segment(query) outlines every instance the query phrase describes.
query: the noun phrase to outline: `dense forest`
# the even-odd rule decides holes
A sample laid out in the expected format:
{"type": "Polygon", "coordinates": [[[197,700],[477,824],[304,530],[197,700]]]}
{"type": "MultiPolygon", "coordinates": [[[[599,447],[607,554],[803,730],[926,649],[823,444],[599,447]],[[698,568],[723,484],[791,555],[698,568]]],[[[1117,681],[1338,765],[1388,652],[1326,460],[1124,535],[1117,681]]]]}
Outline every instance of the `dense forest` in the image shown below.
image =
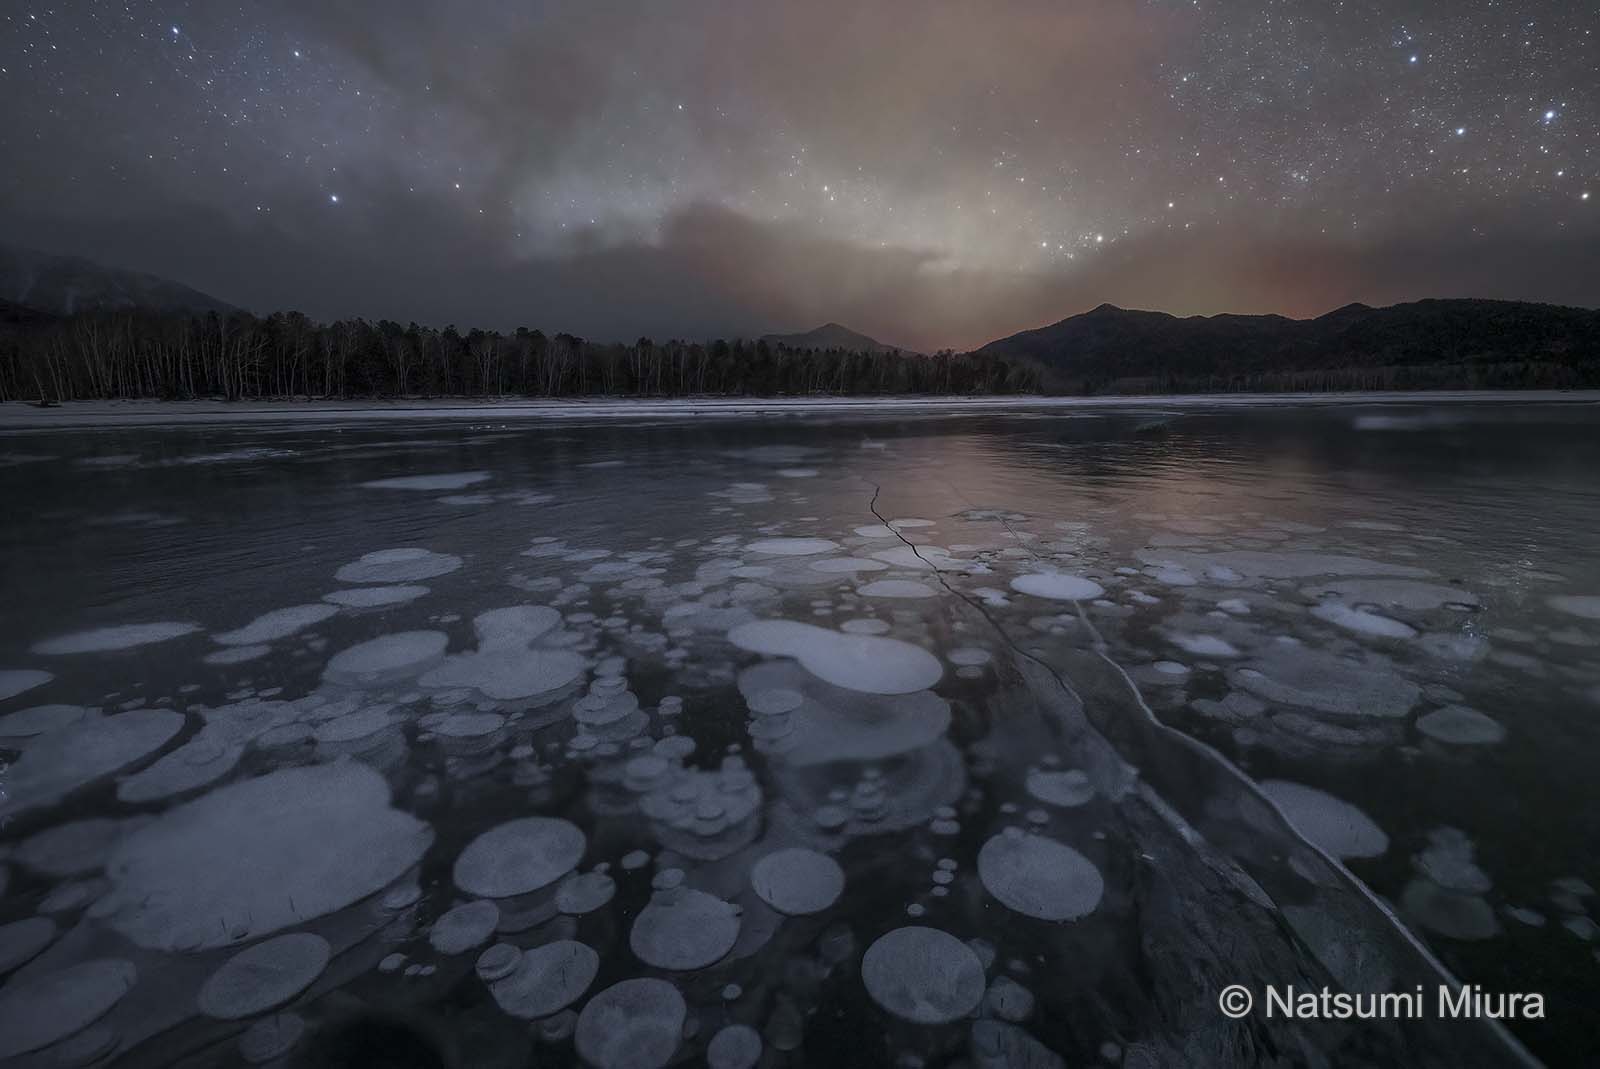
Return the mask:
{"type": "Polygon", "coordinates": [[[0,309],[0,400],[364,397],[522,395],[531,397],[864,394],[964,395],[1036,392],[1039,378],[1031,364],[995,356],[944,352],[931,356],[893,352],[798,349],[756,341],[594,343],[569,334],[522,329],[507,333],[349,320],[321,325],[296,312],[259,318],[244,312],[191,314],[134,310],[96,311],[61,318],[14,304],[0,309]]]}

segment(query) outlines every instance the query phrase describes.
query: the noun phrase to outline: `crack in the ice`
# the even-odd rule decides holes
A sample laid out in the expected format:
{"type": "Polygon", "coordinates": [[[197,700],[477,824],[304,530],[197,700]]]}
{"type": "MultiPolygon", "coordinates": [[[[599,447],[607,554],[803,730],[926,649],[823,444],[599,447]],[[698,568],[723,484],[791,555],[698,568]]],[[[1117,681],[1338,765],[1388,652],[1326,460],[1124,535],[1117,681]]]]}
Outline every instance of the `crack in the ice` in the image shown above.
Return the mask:
{"type": "Polygon", "coordinates": [[[1016,655],[1036,664],[1050,675],[1080,706],[1084,703],[1081,695],[1055,668],[1037,656],[1021,648],[980,601],[956,589],[945,579],[944,572],[931,560],[923,555],[916,546],[888,522],[877,509],[876,505],[882,487],[874,482],[872,497],[868,505],[869,510],[887,530],[891,531],[913,554],[933,571],[935,578],[946,591],[966,603],[982,616],[1007,647],[1016,655]]]}

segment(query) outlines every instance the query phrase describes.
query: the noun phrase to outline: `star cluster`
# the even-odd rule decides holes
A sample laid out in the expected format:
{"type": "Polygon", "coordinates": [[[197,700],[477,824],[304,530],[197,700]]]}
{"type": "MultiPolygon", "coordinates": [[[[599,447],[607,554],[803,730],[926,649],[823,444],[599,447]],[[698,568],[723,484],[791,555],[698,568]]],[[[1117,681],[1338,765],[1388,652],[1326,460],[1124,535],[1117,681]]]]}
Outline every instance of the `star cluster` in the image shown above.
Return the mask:
{"type": "Polygon", "coordinates": [[[1021,0],[987,5],[954,0],[573,3],[284,0],[275,4],[138,2],[13,8],[1,18],[0,219],[11,239],[171,275],[246,306],[502,326],[523,322],[611,337],[796,329],[834,318],[909,345],[962,347],[1107,301],[1183,312],[1258,311],[1315,314],[1345,302],[1466,294],[1600,303],[1600,203],[1600,8],[1558,1],[1021,0]]]}

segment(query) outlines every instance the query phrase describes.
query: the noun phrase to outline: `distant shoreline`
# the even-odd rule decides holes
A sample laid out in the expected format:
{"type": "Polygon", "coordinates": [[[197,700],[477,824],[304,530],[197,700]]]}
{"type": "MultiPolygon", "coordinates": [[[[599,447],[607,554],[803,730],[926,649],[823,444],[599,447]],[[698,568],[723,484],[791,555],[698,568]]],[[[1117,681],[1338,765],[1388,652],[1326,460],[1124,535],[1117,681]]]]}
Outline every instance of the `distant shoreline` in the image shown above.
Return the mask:
{"type": "Polygon", "coordinates": [[[1443,390],[1298,393],[1165,394],[1090,397],[1025,395],[962,397],[935,396],[855,397],[779,397],[629,398],[570,400],[511,398],[431,398],[324,400],[152,400],[68,401],[46,408],[20,401],[0,403],[0,432],[14,432],[172,425],[292,424],[322,421],[455,421],[479,419],[547,420],[655,418],[736,418],[772,413],[841,412],[976,412],[1034,408],[1094,410],[1159,407],[1267,407],[1293,405],[1386,405],[1436,403],[1600,404],[1600,390],[1443,390]]]}

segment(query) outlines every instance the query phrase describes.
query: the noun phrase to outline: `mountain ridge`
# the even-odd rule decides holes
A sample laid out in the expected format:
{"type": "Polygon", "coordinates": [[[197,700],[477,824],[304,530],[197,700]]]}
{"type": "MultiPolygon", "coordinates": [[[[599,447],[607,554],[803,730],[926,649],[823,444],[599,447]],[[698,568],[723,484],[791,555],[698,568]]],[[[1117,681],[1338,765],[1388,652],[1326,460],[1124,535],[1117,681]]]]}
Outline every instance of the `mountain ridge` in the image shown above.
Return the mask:
{"type": "Polygon", "coordinates": [[[760,340],[772,345],[782,345],[790,349],[839,350],[863,352],[898,352],[908,355],[919,355],[913,350],[880,342],[834,321],[805,332],[785,334],[772,333],[761,336],[760,340]]]}
{"type": "Polygon", "coordinates": [[[1464,298],[1430,298],[1379,308],[1355,302],[1310,319],[1293,319],[1276,314],[1188,316],[1102,304],[1086,312],[990,342],[974,352],[1030,362],[1044,369],[1048,388],[1069,392],[1181,389],[1261,388],[1268,379],[1286,388],[1296,378],[1328,382],[1339,379],[1370,384],[1406,383],[1420,387],[1448,381],[1492,379],[1496,385],[1517,385],[1517,377],[1537,375],[1576,385],[1600,383],[1600,310],[1527,302],[1464,298]]]}
{"type": "Polygon", "coordinates": [[[238,310],[235,306],[179,282],[148,273],[110,267],[84,257],[56,254],[19,246],[0,244],[0,300],[48,315],[72,315],[83,311],[141,309],[161,312],[226,313],[238,310]]]}

